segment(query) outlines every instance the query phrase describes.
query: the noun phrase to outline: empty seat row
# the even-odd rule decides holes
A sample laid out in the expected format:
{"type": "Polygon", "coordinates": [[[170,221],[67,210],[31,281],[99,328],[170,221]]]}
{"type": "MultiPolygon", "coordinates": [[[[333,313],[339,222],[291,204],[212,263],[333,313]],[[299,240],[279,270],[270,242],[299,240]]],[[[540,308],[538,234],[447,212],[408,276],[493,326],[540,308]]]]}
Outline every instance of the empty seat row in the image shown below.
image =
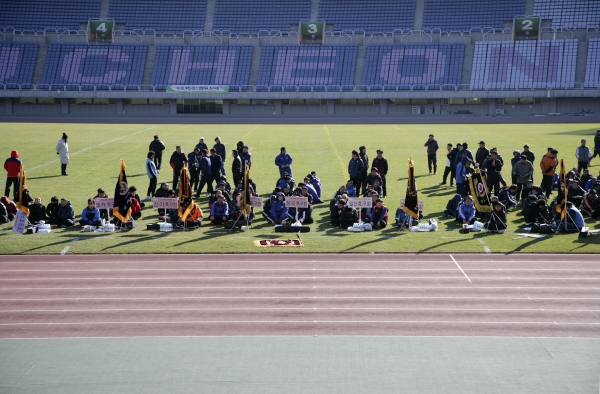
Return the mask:
{"type": "Polygon", "coordinates": [[[80,23],[87,23],[88,19],[100,17],[101,0],[62,0],[58,1],[46,0],[2,0],[0,3],[0,26],[22,29],[42,30],[48,28],[65,28],[77,30],[80,23]]]}
{"type": "Polygon", "coordinates": [[[5,42],[0,42],[0,83],[5,85],[11,88],[15,88],[19,85],[24,88],[28,88],[32,81],[34,71],[37,57],[38,48],[38,44],[28,44],[5,42]]]}

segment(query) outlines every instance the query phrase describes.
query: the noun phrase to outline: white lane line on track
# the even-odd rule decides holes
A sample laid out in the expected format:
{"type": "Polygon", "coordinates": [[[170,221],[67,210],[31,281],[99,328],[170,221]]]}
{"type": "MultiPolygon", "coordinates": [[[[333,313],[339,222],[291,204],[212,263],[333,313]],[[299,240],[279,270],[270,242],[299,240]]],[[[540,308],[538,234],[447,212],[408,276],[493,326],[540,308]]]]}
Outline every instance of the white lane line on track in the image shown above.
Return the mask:
{"type": "MultiPolygon", "coordinates": [[[[153,278],[99,277],[52,278],[30,278],[8,279],[0,279],[0,282],[39,281],[72,281],[85,280],[98,281],[102,280],[119,281],[151,281],[174,280],[225,280],[229,279],[242,280],[272,280],[276,279],[291,280],[312,280],[321,279],[332,280],[365,279],[372,280],[376,279],[383,280],[428,280],[432,279],[439,280],[449,280],[462,279],[459,277],[439,277],[425,276],[403,277],[388,277],[384,276],[370,277],[329,277],[325,276],[311,277],[271,277],[267,276],[255,277],[250,277],[246,276],[240,277],[214,277],[210,276],[190,277],[153,278]]],[[[537,277],[495,276],[472,276],[474,279],[486,281],[492,280],[503,281],[507,280],[514,281],[527,280],[525,281],[536,280],[540,280],[550,281],[554,280],[561,281],[574,281],[578,280],[585,281],[593,281],[600,280],[600,277],[596,278],[589,278],[581,277],[571,278],[537,277]]],[[[465,274],[469,282],[473,282],[465,274]]]]}
{"type": "Polygon", "coordinates": [[[467,279],[471,284],[472,282],[470,278],[469,278],[452,255],[449,255],[450,257],[459,269],[467,279]]]}
{"type": "Polygon", "coordinates": [[[488,254],[492,253],[491,252],[491,249],[487,246],[484,246],[484,251],[488,254]]]}
{"type": "Polygon", "coordinates": [[[292,310],[322,311],[345,310],[391,310],[414,311],[428,310],[429,311],[498,311],[521,312],[556,312],[599,312],[599,309],[571,309],[539,308],[516,308],[512,309],[508,308],[401,308],[379,307],[366,308],[362,307],[329,308],[319,307],[301,307],[261,308],[252,308],[236,307],[234,308],[123,308],[109,309],[105,308],[101,309],[46,309],[0,310],[0,313],[46,312],[52,313],[63,312],[69,312],[73,313],[80,312],[119,312],[142,311],[230,311],[263,310],[283,311],[292,310]]]}
{"type": "MultiPolygon", "coordinates": [[[[124,264],[153,264],[145,260],[149,255],[144,255],[134,256],[144,260],[139,261],[123,260],[117,260],[123,257],[106,254],[102,260],[89,260],[95,256],[84,256],[89,259],[86,261],[77,260],[73,261],[66,260],[62,261],[31,261],[36,256],[29,256],[28,261],[20,260],[5,260],[13,256],[0,256],[0,264],[81,264],[113,264],[117,265],[124,264]],[[118,259],[111,261],[105,259],[118,259]]],[[[596,261],[592,260],[555,260],[556,255],[545,255],[546,259],[537,261],[535,260],[486,260],[485,256],[480,255],[480,260],[464,260],[462,264],[473,263],[485,264],[494,263],[508,264],[511,263],[526,263],[530,265],[540,264],[595,264],[600,265],[600,260],[596,261]],[[550,256],[554,260],[547,260],[550,256]]],[[[307,255],[307,259],[303,260],[287,260],[283,261],[271,260],[245,260],[243,264],[262,263],[276,263],[288,266],[289,264],[298,263],[306,264],[309,263],[326,263],[339,264],[339,261],[329,260],[316,261],[310,260],[313,256],[307,255]]],[[[196,257],[192,260],[187,260],[187,256],[179,256],[177,263],[210,264],[214,264],[214,260],[210,260],[212,255],[205,255],[196,257]]],[[[413,259],[404,261],[394,260],[378,260],[373,263],[390,263],[397,264],[408,263],[412,264],[419,263],[434,263],[447,264],[446,260],[419,260],[413,259]]],[[[230,261],[222,261],[223,264],[234,263],[240,263],[237,261],[228,260],[230,261]]],[[[399,257],[408,257],[412,258],[412,255],[399,255],[399,257]]],[[[81,256],[72,256],[71,259],[84,258],[81,256]]],[[[580,257],[588,257],[591,255],[581,254],[580,257]]],[[[345,264],[354,264],[351,262],[345,262],[345,264]]]]}
{"type": "Polygon", "coordinates": [[[587,325],[595,326],[600,325],[600,323],[558,322],[539,322],[535,321],[525,322],[510,322],[462,321],[440,321],[430,320],[414,321],[408,320],[404,321],[400,320],[378,321],[374,320],[370,321],[366,320],[362,321],[350,320],[331,320],[327,321],[317,320],[267,320],[263,321],[257,320],[236,321],[232,320],[212,321],[195,321],[175,321],[153,322],[140,321],[138,322],[124,322],[120,321],[106,322],[47,322],[25,323],[0,323],[0,326],[39,326],[52,325],[56,326],[79,325],[128,325],[133,324],[154,325],[197,324],[313,324],[317,323],[324,324],[473,324],[482,325],[486,324],[495,325],[524,325],[528,324],[543,325],[580,325],[578,326],[587,325]]]}
{"type": "MultiPolygon", "coordinates": [[[[263,272],[278,271],[302,272],[306,271],[310,272],[327,271],[339,272],[354,271],[376,271],[374,272],[384,271],[455,271],[455,268],[383,268],[379,269],[375,268],[282,268],[186,268],[134,268],[112,269],[107,269],[11,269],[0,269],[0,273],[9,272],[114,272],[131,272],[157,271],[161,272],[168,271],[196,271],[200,272],[211,271],[228,272],[240,271],[263,272]]],[[[566,271],[570,272],[575,271],[583,271],[587,272],[594,271],[600,271],[600,269],[584,268],[567,269],[563,268],[505,268],[465,268],[464,271],[566,271]]]]}
{"type": "MultiPolygon", "coordinates": [[[[70,246],[66,246],[60,253],[60,255],[65,255],[70,248],[70,246]]],[[[0,279],[1,280],[2,280],[4,279],[0,279]]]]}
{"type": "Polygon", "coordinates": [[[25,290],[29,291],[36,290],[95,290],[108,289],[112,290],[117,289],[211,289],[307,289],[371,289],[458,289],[507,289],[516,290],[539,289],[545,290],[550,289],[555,290],[559,289],[574,290],[600,290],[598,287],[581,287],[575,288],[568,286],[376,286],[331,286],[323,285],[315,286],[312,285],[308,286],[100,286],[94,287],[90,286],[80,287],[13,287],[0,289],[0,291],[25,290]]]}
{"type": "Polygon", "coordinates": [[[181,297],[60,297],[38,298],[1,298],[0,301],[59,301],[110,300],[117,300],[121,301],[126,300],[183,300],[226,299],[246,300],[263,299],[272,299],[279,300],[283,299],[290,300],[327,300],[331,299],[335,300],[390,299],[397,300],[416,299],[447,300],[453,299],[486,300],[525,300],[529,301],[536,300],[600,300],[600,298],[586,297],[497,297],[479,296],[467,297],[463,296],[449,297],[393,296],[345,296],[341,297],[327,296],[251,296],[247,297],[241,296],[183,296],[181,297]]]}

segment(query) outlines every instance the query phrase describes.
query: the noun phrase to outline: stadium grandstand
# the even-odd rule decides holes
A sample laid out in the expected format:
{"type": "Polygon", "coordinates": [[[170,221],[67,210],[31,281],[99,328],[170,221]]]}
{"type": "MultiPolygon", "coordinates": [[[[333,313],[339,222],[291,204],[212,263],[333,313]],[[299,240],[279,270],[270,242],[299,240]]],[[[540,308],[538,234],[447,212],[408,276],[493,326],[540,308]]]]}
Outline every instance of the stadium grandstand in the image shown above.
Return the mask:
{"type": "Polygon", "coordinates": [[[283,2],[274,0],[30,0],[2,0],[0,10],[0,114],[38,113],[175,114],[182,112],[215,112],[225,114],[370,114],[441,115],[452,114],[503,115],[600,112],[600,2],[596,0],[509,0],[498,2],[471,0],[291,0],[283,2]]]}

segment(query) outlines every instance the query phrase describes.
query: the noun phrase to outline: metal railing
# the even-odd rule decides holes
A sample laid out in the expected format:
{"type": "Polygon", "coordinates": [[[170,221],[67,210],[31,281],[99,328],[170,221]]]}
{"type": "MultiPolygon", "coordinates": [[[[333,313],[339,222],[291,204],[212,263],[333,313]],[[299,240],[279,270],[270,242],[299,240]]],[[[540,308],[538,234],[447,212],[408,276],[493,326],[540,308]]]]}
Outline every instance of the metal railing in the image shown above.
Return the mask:
{"type": "MultiPolygon", "coordinates": [[[[412,84],[386,85],[292,85],[288,84],[278,85],[229,85],[229,91],[239,93],[286,93],[293,92],[298,93],[309,92],[313,93],[346,92],[378,92],[383,93],[398,92],[465,91],[571,91],[599,90],[600,86],[586,87],[581,81],[571,83],[542,83],[520,84],[412,84]]],[[[165,85],[110,84],[96,84],[58,83],[48,84],[44,83],[36,84],[0,83],[0,91],[24,91],[65,92],[71,91],[110,92],[165,92],[165,85]]]]}

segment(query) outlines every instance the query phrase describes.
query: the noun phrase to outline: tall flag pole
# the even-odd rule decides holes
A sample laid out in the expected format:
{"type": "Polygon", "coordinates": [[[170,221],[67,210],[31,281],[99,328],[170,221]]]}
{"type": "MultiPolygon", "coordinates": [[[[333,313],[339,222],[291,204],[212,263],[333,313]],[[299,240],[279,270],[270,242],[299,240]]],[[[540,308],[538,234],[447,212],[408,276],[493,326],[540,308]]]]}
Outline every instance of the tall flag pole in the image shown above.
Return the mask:
{"type": "Polygon", "coordinates": [[[121,159],[121,166],[119,176],[116,184],[114,196],[114,200],[113,215],[122,222],[124,223],[128,221],[131,215],[131,208],[128,202],[128,198],[127,198],[129,191],[126,174],[126,167],[125,163],[123,159],[121,159]]]}
{"type": "Polygon", "coordinates": [[[16,205],[19,210],[28,215],[29,215],[29,199],[25,191],[26,187],[26,177],[24,167],[25,166],[21,165],[20,174],[19,191],[18,195],[19,199],[16,205]]]}
{"type": "Polygon", "coordinates": [[[559,187],[556,206],[556,212],[561,214],[561,220],[564,219],[566,220],[566,214],[567,210],[566,207],[568,192],[566,185],[566,176],[564,164],[564,159],[561,159],[559,164],[560,168],[559,179],[559,187]]]}
{"type": "Polygon", "coordinates": [[[178,197],[178,216],[183,223],[189,215],[192,210],[195,206],[192,196],[192,191],[190,185],[190,180],[188,175],[187,166],[184,166],[180,171],[180,185],[178,197]]]}
{"type": "Polygon", "coordinates": [[[418,201],[417,188],[414,173],[414,161],[412,160],[412,156],[410,156],[409,160],[408,176],[407,183],[407,187],[405,200],[405,204],[402,210],[414,218],[419,220],[419,212],[418,201]]]}
{"type": "Polygon", "coordinates": [[[241,212],[247,217],[250,215],[252,208],[250,204],[249,181],[249,173],[250,167],[246,162],[245,167],[243,183],[243,189],[240,200],[239,207],[241,212]]]}
{"type": "Polygon", "coordinates": [[[487,178],[486,174],[481,172],[479,168],[476,168],[473,174],[468,175],[467,179],[471,194],[474,198],[475,206],[478,212],[484,213],[488,213],[492,211],[490,193],[487,186],[487,178]]]}

